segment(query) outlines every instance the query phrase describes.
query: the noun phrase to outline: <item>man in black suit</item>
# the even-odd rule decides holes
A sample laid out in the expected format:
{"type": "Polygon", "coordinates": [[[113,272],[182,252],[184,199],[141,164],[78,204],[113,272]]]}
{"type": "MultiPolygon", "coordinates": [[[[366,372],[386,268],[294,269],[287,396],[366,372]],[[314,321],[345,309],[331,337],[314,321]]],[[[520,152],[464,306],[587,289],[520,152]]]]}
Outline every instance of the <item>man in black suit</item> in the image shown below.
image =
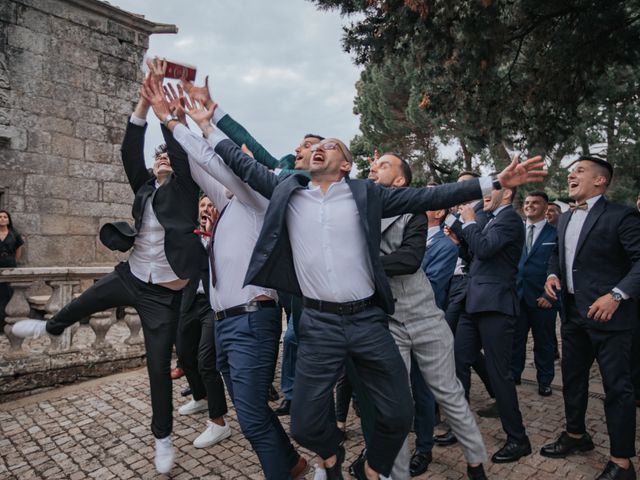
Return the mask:
{"type": "MultiPolygon", "coordinates": [[[[340,466],[344,458],[341,435],[330,413],[332,390],[348,354],[352,358],[359,375],[369,392],[379,414],[368,449],[367,478],[389,475],[394,460],[410,428],[412,408],[406,368],[387,327],[386,315],[394,312],[392,294],[380,260],[381,218],[407,213],[419,213],[479,198],[491,183],[489,178],[427,189],[388,189],[364,180],[350,180],[348,176],[352,166],[352,156],[345,144],[336,139],[326,139],[314,146],[310,169],[311,180],[301,175],[278,178],[245,154],[231,141],[220,138],[214,149],[240,178],[270,201],[244,283],[266,286],[301,296],[305,306],[299,325],[299,352],[291,414],[291,434],[302,445],[317,453],[322,458],[329,479],[342,478],[340,466]]],[[[538,157],[519,165],[515,162],[497,177],[494,184],[511,186],[543,177],[545,173],[537,170],[541,165],[538,157]]]]}
{"type": "Polygon", "coordinates": [[[635,427],[636,415],[630,369],[632,334],[638,320],[637,299],[640,295],[640,215],[634,209],[609,202],[604,196],[613,174],[613,166],[599,157],[583,156],[573,163],[568,177],[569,195],[576,203],[572,211],[564,212],[558,223],[558,247],[550,259],[545,291],[553,299],[561,298],[561,307],[564,311],[561,324],[563,393],[565,405],[566,428],[557,441],[543,447],[540,453],[544,456],[560,458],[577,451],[587,451],[594,448],[591,438],[586,431],[585,416],[588,400],[589,372],[594,360],[598,361],[605,392],[605,413],[610,443],[610,459],[598,480],[623,480],[636,479],[635,469],[629,459],[635,456],[635,427]]]}
{"type": "Polygon", "coordinates": [[[518,264],[524,243],[524,231],[522,220],[511,204],[516,189],[504,188],[484,197],[484,211],[488,213],[489,220],[484,229],[475,222],[476,215],[473,206],[467,205],[461,208],[461,217],[464,223],[460,234],[469,246],[472,257],[469,269],[465,313],[460,319],[455,338],[456,364],[458,375],[467,393],[470,388],[470,368],[475,362],[482,347],[484,351],[490,382],[494,392],[503,429],[507,435],[506,444],[491,457],[494,463],[516,462],[520,457],[531,453],[531,446],[523,424],[514,382],[510,370],[511,355],[516,318],[519,313],[519,303],[515,287],[518,264]]]}
{"type": "MultiPolygon", "coordinates": [[[[172,421],[172,382],[170,376],[170,365],[178,321],[182,290],[191,278],[198,278],[201,265],[207,261],[206,252],[196,234],[199,188],[192,179],[186,154],[163,125],[162,130],[167,146],[157,150],[152,172],[147,169],[144,159],[144,140],[149,104],[142,96],[128,122],[121,151],[124,169],[135,196],[132,213],[135,223],[134,228],[122,223],[108,224],[101,229],[101,240],[108,247],[125,251],[133,247],[128,261],[118,264],[113,272],[104,277],[63,308],[49,320],[25,320],[14,325],[12,333],[19,336],[61,335],[66,328],[96,312],[120,306],[133,306],[140,316],[143,330],[151,392],[152,414],[152,431],[156,439],[155,465],[159,473],[168,473],[174,464],[175,452],[171,441],[172,421]]],[[[162,82],[163,70],[155,63],[152,72],[162,82]]]]}

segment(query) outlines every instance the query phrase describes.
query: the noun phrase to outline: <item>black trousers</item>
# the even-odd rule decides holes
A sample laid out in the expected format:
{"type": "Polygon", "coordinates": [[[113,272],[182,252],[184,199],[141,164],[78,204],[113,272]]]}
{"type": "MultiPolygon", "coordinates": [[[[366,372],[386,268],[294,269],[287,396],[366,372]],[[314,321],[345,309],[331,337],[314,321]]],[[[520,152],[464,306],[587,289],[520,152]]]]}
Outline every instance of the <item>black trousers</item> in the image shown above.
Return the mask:
{"type": "Polygon", "coordinates": [[[568,433],[586,433],[585,417],[588,401],[588,390],[590,369],[595,359],[598,363],[606,395],[605,400],[605,414],[610,442],[610,452],[613,457],[630,458],[635,456],[635,433],[636,417],[633,386],[631,380],[630,364],[632,332],[628,330],[618,331],[607,331],[588,328],[584,317],[578,310],[573,300],[569,299],[566,304],[567,319],[561,324],[563,393],[568,433]]]}
{"type": "Polygon", "coordinates": [[[151,393],[152,413],[152,432],[156,438],[164,438],[172,433],[172,382],[170,376],[170,365],[178,321],[182,292],[177,292],[161,286],[146,283],[136,278],[130,271],[128,262],[124,262],[116,266],[115,271],[102,278],[78,297],[64,307],[52,318],[47,323],[46,330],[53,335],[60,335],[67,327],[96,312],[119,306],[133,306],[140,316],[143,331],[151,393]]]}
{"type": "MultiPolygon", "coordinates": [[[[455,337],[460,317],[465,314],[465,306],[467,286],[467,275],[454,275],[450,282],[449,293],[447,305],[445,312],[445,318],[455,337]]],[[[491,398],[496,398],[489,379],[485,357],[481,351],[472,367],[483,383],[487,392],[491,398]]]]}
{"type": "Polygon", "coordinates": [[[335,411],[336,421],[341,422],[346,422],[353,392],[351,383],[344,369],[337,381],[335,392],[335,411]]]}
{"type": "Polygon", "coordinates": [[[631,354],[631,370],[632,380],[636,402],[640,401],[640,318],[634,330],[632,341],[631,354]]]}
{"type": "Polygon", "coordinates": [[[228,412],[222,377],[216,368],[216,357],[214,323],[214,314],[205,294],[197,294],[189,310],[181,312],[176,343],[176,351],[181,367],[184,371],[195,401],[207,398],[209,418],[214,419],[220,417],[228,412]]]}
{"type": "Polygon", "coordinates": [[[12,296],[13,290],[8,283],[0,283],[0,331],[3,331],[5,323],[6,314],[5,310],[12,296]]]}
{"type": "Polygon", "coordinates": [[[374,470],[388,476],[397,455],[411,427],[413,408],[408,375],[398,349],[388,329],[387,317],[379,307],[370,307],[359,314],[342,316],[305,308],[300,319],[299,330],[299,346],[294,389],[291,410],[291,434],[299,444],[315,452],[323,459],[329,458],[336,453],[342,438],[331,413],[333,388],[342,372],[345,361],[348,355],[352,360],[358,375],[371,399],[377,412],[374,429],[367,447],[367,456],[369,464],[374,470]]]}
{"type": "Polygon", "coordinates": [[[517,394],[514,381],[510,371],[516,318],[497,312],[488,312],[484,313],[466,314],[460,318],[455,338],[455,350],[456,372],[467,394],[470,389],[470,368],[477,360],[481,348],[484,349],[489,378],[494,391],[503,429],[507,435],[508,439],[518,442],[525,442],[527,437],[519,407],[517,394]]]}

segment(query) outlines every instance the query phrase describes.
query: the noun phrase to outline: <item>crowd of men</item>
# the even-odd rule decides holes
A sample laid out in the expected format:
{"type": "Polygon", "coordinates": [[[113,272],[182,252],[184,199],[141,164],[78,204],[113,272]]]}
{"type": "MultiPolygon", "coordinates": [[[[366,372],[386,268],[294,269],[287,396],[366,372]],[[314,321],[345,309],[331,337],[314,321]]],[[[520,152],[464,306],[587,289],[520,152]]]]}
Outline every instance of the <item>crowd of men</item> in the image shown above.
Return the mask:
{"type": "Polygon", "coordinates": [[[472,367],[495,402],[478,414],[499,417],[506,438],[503,446],[490,457],[493,463],[515,462],[533,451],[519,407],[516,388],[524,370],[528,332],[532,332],[539,395],[551,396],[555,357],[560,343],[566,427],[555,442],[541,447],[540,454],[557,459],[595,448],[585,424],[590,366],[597,359],[606,393],[605,408],[611,457],[598,480],[635,479],[635,409],[640,396],[637,327],[640,290],[640,215],[633,209],[610,202],[604,196],[613,176],[613,167],[600,157],[582,156],[569,167],[568,192],[574,203],[565,214],[542,190],[526,193],[521,214],[512,206],[520,185],[542,181],[546,174],[541,156],[518,162],[489,177],[463,171],[457,183],[411,189],[411,166],[394,152],[386,153],[373,160],[368,180],[350,179],[354,159],[343,141],[309,133],[292,154],[277,160],[212,99],[208,88],[183,80],[177,87],[163,86],[164,62],[154,61],[126,130],[122,148],[123,166],[135,195],[132,226],[121,221],[104,225],[99,235],[110,249],[132,252],[127,260],[48,320],[25,320],[14,325],[13,333],[20,336],[60,335],[67,327],[94,312],[122,304],[137,308],[143,327],[150,384],[156,470],[168,474],[177,456],[171,438],[173,412],[170,364],[174,342],[194,398],[177,410],[184,415],[208,411],[207,426],[193,444],[203,449],[230,437],[224,387],[233,403],[240,427],[257,455],[267,480],[300,479],[310,470],[307,460],[299,454],[277,416],[291,414],[291,438],[320,457],[315,479],[341,479],[344,459],[344,414],[335,415],[334,388],[337,381],[357,398],[366,448],[348,470],[355,478],[404,480],[425,472],[432,460],[431,446],[461,444],[470,480],[488,479],[483,464],[489,461],[483,439],[469,404],[472,367]],[[143,155],[147,113],[151,107],[160,120],[166,145],[156,151],[152,172],[146,169],[143,155]],[[284,400],[275,412],[268,405],[282,330],[282,306],[288,318],[282,373],[284,400]],[[434,437],[436,410],[445,418],[450,430],[434,437]],[[407,437],[414,423],[417,449],[410,453],[407,437]],[[561,342],[556,341],[556,316],[561,318],[561,342]],[[188,129],[187,114],[200,131],[188,129]]]}

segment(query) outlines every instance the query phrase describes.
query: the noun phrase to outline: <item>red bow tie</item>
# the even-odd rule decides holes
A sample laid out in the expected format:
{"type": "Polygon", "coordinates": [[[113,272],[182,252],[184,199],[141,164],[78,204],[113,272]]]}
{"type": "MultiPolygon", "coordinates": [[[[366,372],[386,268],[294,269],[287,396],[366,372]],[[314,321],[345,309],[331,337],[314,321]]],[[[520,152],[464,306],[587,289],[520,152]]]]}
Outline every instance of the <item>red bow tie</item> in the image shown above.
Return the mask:
{"type": "Polygon", "coordinates": [[[211,237],[211,233],[203,230],[197,229],[196,229],[192,232],[195,234],[204,237],[211,237]]]}

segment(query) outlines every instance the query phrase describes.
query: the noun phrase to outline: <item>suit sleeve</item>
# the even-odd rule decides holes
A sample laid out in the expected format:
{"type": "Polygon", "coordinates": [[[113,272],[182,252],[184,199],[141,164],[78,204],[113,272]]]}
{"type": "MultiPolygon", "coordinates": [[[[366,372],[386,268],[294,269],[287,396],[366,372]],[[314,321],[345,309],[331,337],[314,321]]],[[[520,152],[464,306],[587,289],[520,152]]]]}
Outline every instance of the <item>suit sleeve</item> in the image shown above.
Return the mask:
{"type": "Polygon", "coordinates": [[[146,124],[143,126],[136,125],[128,121],[124,139],[121,148],[121,153],[124,170],[130,185],[135,194],[141,186],[150,178],[144,159],[144,140],[146,129],[146,124]]]}
{"type": "MultiPolygon", "coordinates": [[[[244,144],[249,148],[258,162],[270,169],[282,168],[280,162],[263,147],[241,124],[236,121],[229,115],[221,111],[222,115],[221,119],[216,122],[216,126],[232,140],[236,145],[240,146],[244,144]]],[[[216,110],[221,109],[218,106],[216,110]]]]}
{"type": "Polygon", "coordinates": [[[447,208],[481,198],[483,193],[478,179],[473,179],[468,181],[448,184],[425,188],[387,188],[376,185],[382,200],[382,217],[388,217],[410,213],[418,214],[430,210],[435,210],[447,208]]]}
{"type": "Polygon", "coordinates": [[[632,263],[632,267],[625,277],[618,283],[617,287],[623,292],[633,298],[640,298],[640,214],[629,209],[620,222],[618,228],[618,239],[632,263]]]}
{"type": "Polygon", "coordinates": [[[521,233],[516,229],[524,229],[523,224],[519,220],[513,221],[505,221],[495,220],[493,226],[486,230],[482,230],[480,226],[476,223],[470,224],[462,230],[462,234],[474,256],[481,260],[487,260],[493,257],[501,250],[515,239],[521,233]]]}
{"type": "Polygon", "coordinates": [[[406,225],[403,234],[402,242],[399,248],[387,255],[381,256],[381,261],[386,275],[390,277],[398,275],[402,275],[415,273],[420,267],[425,252],[426,238],[428,227],[425,214],[417,214],[406,225]]]}
{"type": "Polygon", "coordinates": [[[173,136],[172,132],[163,125],[161,125],[161,130],[166,143],[172,169],[179,184],[186,188],[191,193],[196,192],[196,196],[199,191],[199,188],[193,179],[191,173],[187,154],[182,147],[173,136]]]}

